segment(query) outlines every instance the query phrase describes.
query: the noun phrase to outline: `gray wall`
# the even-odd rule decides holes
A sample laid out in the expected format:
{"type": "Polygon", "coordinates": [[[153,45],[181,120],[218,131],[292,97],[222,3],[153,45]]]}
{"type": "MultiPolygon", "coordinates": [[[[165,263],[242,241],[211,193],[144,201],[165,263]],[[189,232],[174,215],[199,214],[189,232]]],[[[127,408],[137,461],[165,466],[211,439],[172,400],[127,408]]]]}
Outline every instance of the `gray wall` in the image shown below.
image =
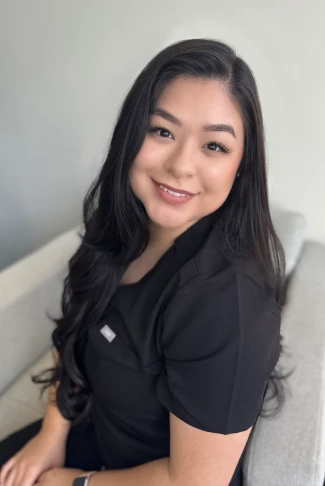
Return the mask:
{"type": "Polygon", "coordinates": [[[159,49],[176,40],[200,36],[217,38],[232,44],[251,66],[258,80],[266,124],[271,198],[282,207],[302,211],[308,219],[307,237],[325,241],[325,193],[323,189],[325,178],[325,99],[323,93],[325,82],[324,58],[325,36],[325,4],[322,0],[261,2],[257,0],[225,2],[214,0],[181,0],[154,2],[145,0],[114,2],[107,0],[0,0],[0,268],[7,266],[81,220],[82,200],[89,185],[102,163],[119,107],[134,78],[146,63],[159,49]]]}

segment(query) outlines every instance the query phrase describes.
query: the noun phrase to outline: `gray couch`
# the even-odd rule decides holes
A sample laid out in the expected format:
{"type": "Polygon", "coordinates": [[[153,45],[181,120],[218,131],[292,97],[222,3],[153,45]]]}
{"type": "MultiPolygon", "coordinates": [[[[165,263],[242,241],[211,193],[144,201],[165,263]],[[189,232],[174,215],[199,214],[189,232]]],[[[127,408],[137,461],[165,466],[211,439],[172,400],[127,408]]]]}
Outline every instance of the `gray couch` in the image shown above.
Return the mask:
{"type": "MultiPolygon", "coordinates": [[[[272,214],[275,226],[285,249],[287,260],[287,275],[289,279],[288,301],[283,312],[282,325],[283,344],[287,347],[291,355],[280,358],[279,363],[285,370],[295,366],[295,371],[288,379],[287,401],[280,414],[274,419],[259,418],[252,431],[244,461],[245,486],[323,486],[325,472],[325,366],[325,245],[304,239],[305,220],[301,215],[273,207],[272,214]]],[[[30,374],[50,366],[53,361],[50,335],[54,326],[46,316],[45,311],[58,315],[63,279],[67,271],[67,262],[79,243],[78,226],[66,232],[36,251],[0,272],[0,329],[2,338],[0,343],[0,438],[42,416],[46,398],[39,400],[39,387],[31,382],[30,374]]]]}

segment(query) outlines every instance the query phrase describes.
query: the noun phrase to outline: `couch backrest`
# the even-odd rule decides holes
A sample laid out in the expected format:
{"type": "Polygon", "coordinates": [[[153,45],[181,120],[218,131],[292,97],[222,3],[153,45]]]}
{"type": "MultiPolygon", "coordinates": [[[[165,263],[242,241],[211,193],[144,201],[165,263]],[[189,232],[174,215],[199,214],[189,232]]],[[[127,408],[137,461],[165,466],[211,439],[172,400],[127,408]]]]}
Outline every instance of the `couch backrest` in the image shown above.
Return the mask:
{"type": "Polygon", "coordinates": [[[51,345],[51,333],[54,327],[53,322],[46,317],[46,312],[57,317],[60,313],[60,302],[63,286],[63,280],[67,272],[68,261],[79,244],[80,239],[77,233],[81,228],[78,226],[64,233],[32,253],[0,272],[0,376],[0,393],[30,365],[42,355],[51,345]]]}

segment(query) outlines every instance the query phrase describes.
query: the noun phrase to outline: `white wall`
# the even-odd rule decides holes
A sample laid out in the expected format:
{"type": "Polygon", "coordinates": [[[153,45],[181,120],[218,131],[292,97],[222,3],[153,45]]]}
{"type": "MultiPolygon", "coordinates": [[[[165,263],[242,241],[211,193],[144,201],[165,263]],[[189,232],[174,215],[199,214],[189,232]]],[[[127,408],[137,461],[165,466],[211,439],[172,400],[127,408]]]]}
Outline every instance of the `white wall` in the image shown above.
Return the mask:
{"type": "Polygon", "coordinates": [[[307,237],[325,241],[325,136],[325,77],[324,58],[325,36],[325,2],[321,0],[276,0],[270,1],[252,0],[227,2],[215,0],[166,0],[160,3],[144,0],[115,2],[107,0],[2,0],[0,6],[0,268],[10,264],[81,220],[82,197],[101,165],[118,109],[135,76],[157,51],[176,40],[193,37],[211,37],[229,42],[251,66],[258,81],[266,125],[271,193],[272,200],[286,208],[302,211],[308,219],[307,237]]]}

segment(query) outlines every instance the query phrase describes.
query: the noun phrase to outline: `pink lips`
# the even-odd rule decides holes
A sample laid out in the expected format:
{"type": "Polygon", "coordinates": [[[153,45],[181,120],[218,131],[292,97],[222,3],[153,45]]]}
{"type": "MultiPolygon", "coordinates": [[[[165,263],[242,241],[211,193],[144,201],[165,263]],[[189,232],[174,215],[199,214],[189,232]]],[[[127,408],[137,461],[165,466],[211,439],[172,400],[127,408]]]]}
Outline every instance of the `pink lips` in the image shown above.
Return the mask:
{"type": "Polygon", "coordinates": [[[182,191],[175,189],[170,188],[170,186],[163,186],[165,187],[176,192],[179,192],[185,194],[184,196],[176,196],[169,193],[160,187],[158,183],[153,180],[154,185],[157,191],[157,192],[163,201],[173,205],[179,205],[187,203],[195,197],[195,194],[187,193],[184,192],[186,191],[182,191]]]}
{"type": "Polygon", "coordinates": [[[178,193],[185,194],[191,196],[195,195],[196,194],[186,191],[185,191],[181,189],[175,188],[166,184],[165,184],[158,182],[156,183],[162,185],[168,189],[178,193]]]}

